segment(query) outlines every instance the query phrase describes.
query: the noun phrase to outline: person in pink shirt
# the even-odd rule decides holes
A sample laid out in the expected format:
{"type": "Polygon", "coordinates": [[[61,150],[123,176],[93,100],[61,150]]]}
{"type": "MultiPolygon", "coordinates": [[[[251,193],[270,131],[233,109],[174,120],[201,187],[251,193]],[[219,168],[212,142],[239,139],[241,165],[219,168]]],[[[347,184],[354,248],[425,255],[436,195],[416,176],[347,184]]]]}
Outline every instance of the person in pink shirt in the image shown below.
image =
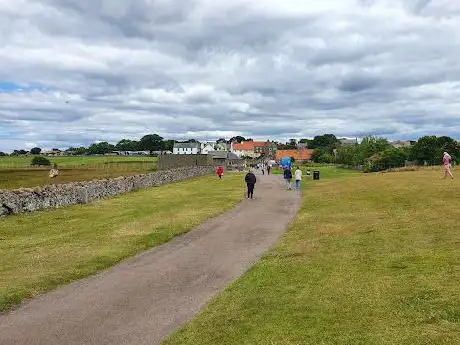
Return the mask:
{"type": "Polygon", "coordinates": [[[447,178],[448,174],[453,180],[453,175],[451,170],[452,164],[451,166],[452,157],[446,152],[444,152],[443,160],[445,173],[444,175],[444,179],[447,178]]]}

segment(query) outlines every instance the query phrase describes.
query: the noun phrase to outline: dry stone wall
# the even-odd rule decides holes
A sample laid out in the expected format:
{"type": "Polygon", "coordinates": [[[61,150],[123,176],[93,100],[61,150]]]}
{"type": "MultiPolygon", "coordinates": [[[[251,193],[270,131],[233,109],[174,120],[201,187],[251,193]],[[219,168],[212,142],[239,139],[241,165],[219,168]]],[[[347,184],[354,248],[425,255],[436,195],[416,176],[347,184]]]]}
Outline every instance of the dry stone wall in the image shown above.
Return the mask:
{"type": "Polygon", "coordinates": [[[4,216],[60,207],[77,204],[85,204],[98,200],[111,197],[128,192],[183,180],[194,177],[206,175],[213,172],[215,168],[208,166],[196,166],[156,172],[148,174],[100,180],[96,180],[85,182],[76,182],[58,185],[51,185],[40,187],[0,191],[0,217],[4,216]]]}

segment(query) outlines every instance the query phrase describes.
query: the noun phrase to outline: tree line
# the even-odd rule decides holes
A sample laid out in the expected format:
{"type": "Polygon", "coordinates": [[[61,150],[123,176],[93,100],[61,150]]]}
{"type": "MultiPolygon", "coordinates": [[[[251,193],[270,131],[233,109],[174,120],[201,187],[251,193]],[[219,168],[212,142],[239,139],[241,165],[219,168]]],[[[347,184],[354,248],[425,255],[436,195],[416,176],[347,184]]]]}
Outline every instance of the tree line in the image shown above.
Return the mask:
{"type": "Polygon", "coordinates": [[[413,142],[409,146],[399,147],[394,147],[387,139],[372,136],[364,137],[360,143],[344,146],[332,133],[327,135],[315,137],[312,144],[309,148],[315,148],[312,159],[316,163],[331,163],[358,166],[362,166],[365,171],[375,171],[384,170],[393,167],[400,167],[405,165],[409,162],[418,165],[437,165],[442,163],[443,152],[448,152],[453,158],[455,163],[460,157],[460,147],[458,142],[453,138],[446,136],[424,136],[413,142]]]}
{"type": "MultiPolygon", "coordinates": [[[[191,139],[184,141],[178,141],[169,139],[165,139],[161,136],[157,134],[149,134],[144,136],[140,140],[122,139],[117,144],[112,144],[106,141],[97,143],[94,143],[87,147],[83,146],[77,147],[71,147],[65,150],[65,153],[71,155],[100,155],[110,153],[114,151],[147,151],[151,153],[156,152],[172,151],[175,143],[198,143],[199,141],[195,139],[191,139]]],[[[11,153],[11,156],[19,156],[28,154],[37,155],[42,154],[42,148],[36,147],[28,151],[23,149],[15,150],[11,153]]],[[[224,138],[217,139],[217,143],[227,143],[236,142],[240,143],[244,141],[252,141],[253,139],[247,138],[240,136],[236,136],[227,140],[224,138]]],[[[0,151],[0,156],[7,156],[8,154],[0,151]]],[[[51,149],[54,151],[60,151],[57,149],[51,149]]]]}
{"type": "MultiPolygon", "coordinates": [[[[450,153],[455,161],[460,158],[460,147],[456,140],[447,136],[424,136],[413,142],[410,146],[398,148],[394,147],[387,139],[373,136],[364,137],[360,143],[349,145],[342,145],[340,140],[333,134],[316,135],[313,139],[291,139],[285,143],[277,143],[278,149],[296,149],[300,143],[311,149],[315,149],[311,160],[318,163],[331,163],[358,166],[362,166],[366,171],[376,171],[404,165],[409,161],[415,164],[426,164],[430,165],[441,164],[444,150],[450,153]]],[[[70,155],[87,155],[106,154],[115,151],[147,151],[151,153],[159,151],[173,151],[175,140],[166,140],[158,134],[148,134],[137,140],[123,139],[114,145],[107,142],[94,143],[88,147],[70,147],[65,152],[70,155]]],[[[253,139],[240,136],[236,136],[227,140],[223,138],[216,141],[219,143],[225,143],[251,141],[253,139]]],[[[11,155],[25,155],[30,152],[25,150],[15,150],[11,155]]],[[[32,148],[30,153],[38,156],[41,152],[41,148],[32,148]]],[[[183,142],[198,142],[195,138],[183,142]]],[[[6,156],[4,152],[0,152],[0,156],[6,156]]]]}

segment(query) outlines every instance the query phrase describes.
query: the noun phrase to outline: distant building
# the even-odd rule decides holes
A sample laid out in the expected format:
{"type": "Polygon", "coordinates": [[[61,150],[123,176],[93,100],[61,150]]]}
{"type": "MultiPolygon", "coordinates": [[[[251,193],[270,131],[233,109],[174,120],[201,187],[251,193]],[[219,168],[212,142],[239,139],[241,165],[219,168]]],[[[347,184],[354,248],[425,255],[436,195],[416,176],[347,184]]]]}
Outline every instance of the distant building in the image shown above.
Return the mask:
{"type": "Polygon", "coordinates": [[[221,143],[216,143],[215,147],[215,151],[220,151],[231,152],[231,144],[227,143],[225,143],[219,142],[221,143]]]}
{"type": "Polygon", "coordinates": [[[292,157],[297,161],[310,161],[312,157],[314,150],[310,149],[294,149],[292,150],[278,150],[276,153],[276,161],[279,162],[282,158],[287,157],[292,157]]]}
{"type": "Polygon", "coordinates": [[[192,142],[193,143],[175,143],[173,149],[173,154],[186,154],[190,155],[199,154],[201,153],[201,144],[192,142]]]}
{"type": "Polygon", "coordinates": [[[245,156],[253,158],[257,158],[263,156],[263,155],[268,156],[274,156],[276,149],[276,143],[267,141],[268,142],[258,141],[246,141],[239,144],[237,143],[233,143],[231,148],[232,152],[236,154],[239,157],[245,156]]]}
{"type": "Polygon", "coordinates": [[[212,157],[213,162],[215,166],[222,166],[227,169],[230,170],[240,170],[244,168],[244,164],[245,164],[244,160],[239,157],[235,154],[231,152],[219,151],[213,151],[208,154],[208,156],[212,157]]]}
{"type": "Polygon", "coordinates": [[[390,142],[391,145],[396,148],[400,148],[409,147],[411,146],[413,142],[409,141],[397,140],[398,141],[394,141],[390,142]]]}
{"type": "Polygon", "coordinates": [[[49,151],[43,151],[42,154],[48,156],[64,156],[66,154],[65,152],[60,150],[61,149],[53,149],[49,151]]]}
{"type": "Polygon", "coordinates": [[[150,155],[150,151],[112,151],[113,154],[123,156],[141,156],[150,155]]]}
{"type": "Polygon", "coordinates": [[[216,143],[212,142],[204,142],[200,143],[200,153],[203,154],[207,154],[211,152],[215,151],[215,147],[216,143]]]}
{"type": "Polygon", "coordinates": [[[353,139],[341,138],[343,139],[339,139],[339,141],[342,147],[343,146],[352,146],[358,144],[358,140],[357,139],[353,139]]]}

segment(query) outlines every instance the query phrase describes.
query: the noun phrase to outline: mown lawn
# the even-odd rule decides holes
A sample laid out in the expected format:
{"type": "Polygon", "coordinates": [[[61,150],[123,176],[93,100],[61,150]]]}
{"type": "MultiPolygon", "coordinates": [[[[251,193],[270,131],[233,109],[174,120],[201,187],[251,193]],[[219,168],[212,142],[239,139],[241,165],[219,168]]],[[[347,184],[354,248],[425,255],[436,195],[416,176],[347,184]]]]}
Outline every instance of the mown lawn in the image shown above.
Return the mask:
{"type": "Polygon", "coordinates": [[[460,344],[460,186],[458,181],[441,180],[442,171],[423,170],[411,172],[360,175],[356,177],[343,176],[335,179],[326,178],[304,184],[303,206],[288,231],[275,248],[265,255],[261,261],[210,303],[198,317],[166,341],[164,345],[207,344],[212,345],[235,344],[241,345],[358,344],[366,345],[423,344],[460,344]]]}
{"type": "Polygon", "coordinates": [[[27,298],[55,288],[60,285],[91,275],[143,250],[166,242],[176,236],[188,231],[208,218],[216,215],[234,206],[243,196],[243,176],[239,174],[227,174],[221,182],[213,176],[204,177],[132,193],[87,205],[73,206],[61,209],[16,216],[12,216],[0,219],[0,311],[11,307],[27,298]]]}

